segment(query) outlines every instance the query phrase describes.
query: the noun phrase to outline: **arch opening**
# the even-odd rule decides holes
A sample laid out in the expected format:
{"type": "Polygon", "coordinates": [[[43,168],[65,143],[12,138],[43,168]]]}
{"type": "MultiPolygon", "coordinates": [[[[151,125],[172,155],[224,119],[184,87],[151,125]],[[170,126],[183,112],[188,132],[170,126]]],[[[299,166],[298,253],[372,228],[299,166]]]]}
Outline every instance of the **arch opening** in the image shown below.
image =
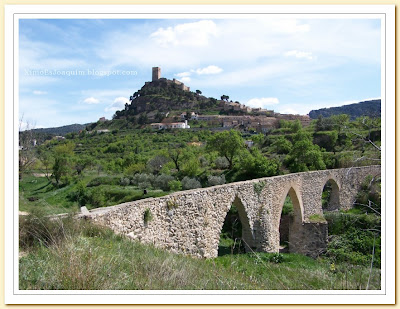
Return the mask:
{"type": "Polygon", "coordinates": [[[295,246],[295,242],[296,226],[301,226],[302,220],[303,222],[303,217],[298,197],[294,189],[290,188],[285,198],[281,208],[281,214],[279,224],[279,252],[284,253],[291,252],[295,246]]]}
{"type": "Polygon", "coordinates": [[[321,198],[322,207],[323,211],[335,211],[340,209],[339,190],[338,184],[332,179],[329,179],[325,184],[322,191],[321,198]]]}
{"type": "Polygon", "coordinates": [[[226,215],[220,234],[218,249],[218,256],[222,256],[228,254],[242,254],[248,252],[252,248],[254,239],[247,214],[246,213],[244,206],[238,197],[236,197],[226,215]]]}
{"type": "Polygon", "coordinates": [[[353,207],[357,209],[363,213],[372,213],[376,214],[380,216],[381,212],[381,177],[377,176],[373,177],[372,175],[368,175],[368,176],[364,178],[360,185],[357,195],[356,194],[353,207]]]}

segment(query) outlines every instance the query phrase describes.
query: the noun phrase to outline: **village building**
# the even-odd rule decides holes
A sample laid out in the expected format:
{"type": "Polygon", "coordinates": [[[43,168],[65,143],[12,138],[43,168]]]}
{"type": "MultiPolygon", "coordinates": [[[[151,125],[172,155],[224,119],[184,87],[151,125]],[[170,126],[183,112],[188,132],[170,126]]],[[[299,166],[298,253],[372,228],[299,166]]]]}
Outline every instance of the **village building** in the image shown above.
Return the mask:
{"type": "Polygon", "coordinates": [[[163,129],[188,129],[190,128],[190,124],[189,126],[186,119],[185,122],[181,122],[163,123],[152,123],[151,126],[154,129],[160,130],[163,129]]]}

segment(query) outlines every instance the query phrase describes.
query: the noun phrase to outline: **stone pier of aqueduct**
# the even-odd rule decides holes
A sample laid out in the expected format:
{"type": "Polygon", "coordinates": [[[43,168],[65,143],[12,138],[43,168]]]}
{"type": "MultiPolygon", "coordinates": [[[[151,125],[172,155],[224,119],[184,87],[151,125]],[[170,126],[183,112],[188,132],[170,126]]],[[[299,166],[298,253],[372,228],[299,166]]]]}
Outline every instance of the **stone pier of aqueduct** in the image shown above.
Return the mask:
{"type": "Polygon", "coordinates": [[[324,220],[321,199],[323,188],[329,182],[332,187],[331,196],[328,207],[330,210],[351,208],[355,198],[365,177],[380,175],[381,166],[369,166],[307,172],[250,180],[211,187],[178,192],[158,198],[150,198],[99,209],[91,211],[88,217],[96,223],[109,227],[117,232],[144,243],[151,243],[158,247],[177,253],[182,253],[205,258],[217,257],[220,234],[226,216],[232,204],[236,206],[242,226],[242,238],[247,250],[267,252],[279,252],[280,240],[279,228],[282,208],[286,197],[289,193],[294,206],[294,213],[289,225],[289,251],[314,256],[318,255],[326,247],[328,231],[324,220]],[[145,220],[145,213],[151,213],[151,220],[145,220]]]}

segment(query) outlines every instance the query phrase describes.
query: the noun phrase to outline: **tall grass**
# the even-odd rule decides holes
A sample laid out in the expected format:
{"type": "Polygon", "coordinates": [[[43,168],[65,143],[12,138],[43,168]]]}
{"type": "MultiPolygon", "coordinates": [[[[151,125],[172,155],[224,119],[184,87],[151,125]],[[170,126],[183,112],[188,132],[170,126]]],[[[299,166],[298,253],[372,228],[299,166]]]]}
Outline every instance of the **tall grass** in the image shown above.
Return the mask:
{"type": "MultiPolygon", "coordinates": [[[[133,289],[138,290],[156,289],[175,290],[185,289],[190,290],[257,290],[318,289],[365,289],[368,279],[369,271],[368,267],[354,266],[343,264],[331,265],[328,261],[312,259],[301,255],[289,254],[278,255],[262,253],[227,255],[215,259],[205,260],[169,253],[153,246],[133,242],[105,228],[98,227],[84,220],[77,220],[70,217],[54,219],[37,214],[24,217],[20,222],[20,249],[28,253],[20,258],[19,272],[20,276],[20,289],[29,289],[92,290],[96,289],[113,290],[133,289]]],[[[380,289],[380,269],[374,269],[369,285],[369,289],[380,289]]]]}

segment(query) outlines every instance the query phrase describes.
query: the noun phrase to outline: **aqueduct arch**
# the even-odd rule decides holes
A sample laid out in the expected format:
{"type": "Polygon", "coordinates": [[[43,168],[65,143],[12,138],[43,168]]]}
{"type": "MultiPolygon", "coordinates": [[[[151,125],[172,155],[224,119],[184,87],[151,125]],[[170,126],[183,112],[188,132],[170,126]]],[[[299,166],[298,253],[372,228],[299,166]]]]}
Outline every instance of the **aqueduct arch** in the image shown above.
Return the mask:
{"type": "Polygon", "coordinates": [[[295,189],[291,186],[279,201],[280,207],[280,211],[279,220],[277,221],[278,227],[277,231],[279,231],[279,241],[281,246],[283,241],[288,243],[288,249],[290,253],[291,247],[295,246],[294,242],[298,240],[294,239],[293,231],[296,225],[300,225],[304,222],[303,215],[303,208],[298,194],[295,189]],[[282,213],[285,201],[288,195],[293,206],[293,212],[284,216],[282,213]]]}
{"type": "Polygon", "coordinates": [[[321,196],[326,186],[329,185],[331,189],[330,194],[330,196],[326,207],[324,210],[332,211],[333,210],[339,210],[340,206],[340,197],[339,195],[340,189],[338,184],[334,179],[330,178],[325,183],[321,190],[321,196]]]}
{"type": "Polygon", "coordinates": [[[250,252],[254,247],[254,230],[251,222],[249,219],[247,212],[243,203],[239,197],[235,195],[234,199],[227,211],[223,220],[221,227],[218,234],[220,237],[223,225],[227,219],[228,214],[232,206],[236,207],[238,214],[238,218],[241,224],[241,242],[242,240],[246,252],[250,252]]]}
{"type": "Polygon", "coordinates": [[[363,180],[368,175],[380,175],[380,166],[358,167],[298,173],[239,182],[199,189],[178,192],[158,198],[150,198],[93,210],[86,216],[96,223],[109,227],[117,232],[144,243],[150,243],[173,252],[188,254],[199,257],[210,258],[217,256],[220,232],[227,213],[234,202],[237,206],[243,226],[243,237],[254,251],[279,252],[279,225],[283,202],[288,192],[296,206],[295,224],[290,225],[290,251],[316,256],[325,249],[327,242],[327,225],[323,217],[321,196],[325,183],[330,182],[338,187],[332,204],[339,209],[350,209],[363,180]],[[153,219],[145,224],[143,219],[144,211],[150,211],[153,219]],[[323,220],[314,220],[321,217],[323,220]]]}

